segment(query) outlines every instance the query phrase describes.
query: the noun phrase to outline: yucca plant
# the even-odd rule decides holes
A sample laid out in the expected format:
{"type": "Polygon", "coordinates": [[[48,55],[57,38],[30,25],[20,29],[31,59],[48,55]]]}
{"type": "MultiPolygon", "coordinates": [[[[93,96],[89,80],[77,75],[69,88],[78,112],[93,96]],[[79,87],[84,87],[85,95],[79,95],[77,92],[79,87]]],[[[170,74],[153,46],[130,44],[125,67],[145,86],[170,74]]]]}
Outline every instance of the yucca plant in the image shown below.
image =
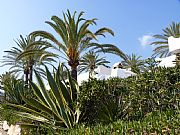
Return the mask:
{"type": "MultiPolygon", "coordinates": [[[[68,70],[68,79],[66,79],[66,81],[62,79],[62,70],[64,66],[64,65],[60,64],[54,76],[51,74],[47,67],[46,68],[45,66],[47,79],[51,90],[47,90],[43,81],[40,75],[35,71],[36,78],[39,85],[34,84],[36,83],[30,82],[30,83],[36,97],[35,99],[31,99],[24,97],[23,98],[23,99],[27,105],[25,106],[18,105],[12,104],[7,104],[12,107],[19,108],[21,111],[17,114],[21,116],[29,119],[43,127],[49,127],[56,131],[60,129],[69,129],[73,127],[77,123],[78,123],[80,112],[77,106],[78,106],[77,102],[73,100],[73,96],[72,98],[73,93],[71,92],[75,91],[78,93],[79,88],[75,80],[72,79],[68,70]]],[[[37,126],[36,124],[28,123],[23,123],[20,125],[25,126],[37,126]]]]}

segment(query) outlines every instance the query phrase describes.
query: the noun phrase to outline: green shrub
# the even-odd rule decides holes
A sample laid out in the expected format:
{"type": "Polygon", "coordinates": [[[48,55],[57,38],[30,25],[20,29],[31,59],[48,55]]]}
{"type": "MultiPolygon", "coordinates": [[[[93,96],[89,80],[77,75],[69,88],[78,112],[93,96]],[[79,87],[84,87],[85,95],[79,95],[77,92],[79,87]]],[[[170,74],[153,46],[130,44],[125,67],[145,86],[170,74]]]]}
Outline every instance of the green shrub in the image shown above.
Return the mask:
{"type": "Polygon", "coordinates": [[[15,124],[19,121],[22,119],[20,117],[16,115],[16,110],[8,108],[8,107],[3,104],[1,104],[0,107],[0,121],[7,121],[9,125],[11,124],[15,124]]]}
{"type": "Polygon", "coordinates": [[[135,76],[124,79],[114,78],[107,80],[92,80],[88,82],[84,82],[81,87],[80,94],[80,103],[82,104],[81,109],[84,114],[81,122],[86,122],[92,124],[100,121],[111,122],[117,119],[124,119],[133,120],[143,118],[147,113],[152,112],[157,110],[161,111],[165,111],[171,109],[179,110],[180,104],[180,67],[177,67],[171,68],[152,68],[152,70],[135,76]]]}
{"type": "Polygon", "coordinates": [[[129,102],[126,102],[124,99],[125,96],[128,95],[128,91],[124,89],[126,88],[124,82],[123,84],[123,79],[113,78],[113,79],[105,81],[106,80],[97,80],[95,79],[88,82],[84,82],[81,87],[80,92],[80,101],[82,114],[83,116],[81,120],[82,122],[86,122],[92,124],[103,121],[104,122],[111,122],[116,120],[119,118],[125,117],[129,108],[129,102]]]}
{"type": "Polygon", "coordinates": [[[156,111],[158,112],[148,113],[146,117],[140,120],[136,121],[137,120],[129,121],[119,120],[110,124],[106,125],[100,124],[95,125],[97,126],[90,126],[80,125],[73,129],[72,130],[64,131],[61,132],[60,135],[102,135],[126,135],[124,134],[132,135],[151,134],[164,134],[171,135],[169,134],[178,135],[180,134],[180,123],[179,125],[180,119],[180,114],[179,112],[171,111],[162,112],[156,111]]]}
{"type": "Polygon", "coordinates": [[[180,68],[178,67],[174,67],[176,68],[158,68],[154,70],[151,70],[151,72],[146,72],[137,76],[133,77],[127,80],[130,81],[131,79],[131,83],[129,83],[129,85],[128,89],[130,92],[127,100],[131,100],[132,106],[135,110],[133,111],[138,111],[142,116],[149,112],[156,110],[164,111],[168,109],[179,109],[180,92],[179,89],[180,78],[179,74],[180,72],[180,68]]]}

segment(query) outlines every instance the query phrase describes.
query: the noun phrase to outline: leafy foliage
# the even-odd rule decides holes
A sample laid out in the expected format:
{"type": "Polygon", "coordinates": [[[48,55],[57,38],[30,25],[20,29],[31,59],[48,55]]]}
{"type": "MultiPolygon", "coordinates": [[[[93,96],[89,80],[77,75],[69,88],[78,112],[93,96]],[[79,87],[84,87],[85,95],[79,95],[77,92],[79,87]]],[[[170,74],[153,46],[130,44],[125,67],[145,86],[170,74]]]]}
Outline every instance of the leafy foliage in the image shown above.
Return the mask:
{"type": "Polygon", "coordinates": [[[24,104],[24,102],[22,98],[22,96],[28,97],[32,97],[32,95],[29,90],[28,88],[24,88],[24,81],[20,79],[16,79],[11,73],[5,73],[7,74],[3,74],[0,76],[1,88],[3,91],[4,89],[4,101],[2,102],[6,102],[16,104],[20,104],[20,105],[24,104]]]}
{"type": "Polygon", "coordinates": [[[81,111],[85,113],[82,121],[92,124],[101,121],[98,116],[106,114],[105,115],[102,120],[106,122],[109,122],[113,121],[117,119],[125,119],[130,120],[139,119],[145,117],[147,113],[152,112],[157,110],[164,111],[170,109],[179,110],[180,100],[180,91],[179,93],[180,85],[179,86],[180,79],[179,72],[180,74],[180,69],[178,66],[174,68],[154,68],[153,70],[142,73],[144,74],[139,74],[135,76],[124,79],[114,78],[107,80],[92,80],[88,82],[84,82],[81,87],[80,96],[80,102],[82,105],[81,111]],[[115,103],[118,106],[114,106],[115,103]]]}
{"type": "Polygon", "coordinates": [[[168,134],[168,135],[172,134],[176,135],[180,134],[180,128],[179,124],[180,118],[179,112],[176,112],[172,110],[171,111],[167,111],[162,113],[157,111],[152,113],[148,113],[146,117],[140,120],[127,121],[119,120],[115,122],[108,124],[109,125],[98,124],[95,126],[90,126],[80,125],[75,128],[75,129],[67,131],[63,131],[59,134],[62,135],[69,135],[92,134],[97,134],[110,135],[108,134],[115,135],[122,135],[126,134],[130,135],[151,134],[155,135],[160,134],[164,134],[162,135],[168,134]]]}
{"type": "Polygon", "coordinates": [[[15,124],[19,121],[21,121],[21,118],[20,117],[16,115],[17,110],[11,109],[6,106],[7,105],[1,104],[0,107],[0,120],[3,121],[8,121],[8,124],[15,124]]]}
{"type": "Polygon", "coordinates": [[[179,80],[180,82],[179,74],[180,70],[179,66],[174,68],[157,68],[153,70],[150,72],[145,72],[145,73],[135,77],[132,77],[132,78],[128,80],[131,81],[129,88],[130,92],[129,99],[133,104],[133,108],[139,109],[138,110],[138,111],[142,116],[149,112],[156,110],[160,110],[163,111],[169,109],[179,109],[179,98],[180,100],[179,91],[179,80]]]}
{"type": "Polygon", "coordinates": [[[114,78],[115,79],[107,80],[108,81],[102,80],[98,80],[94,79],[88,82],[84,82],[81,86],[80,93],[80,97],[81,111],[84,112],[83,116],[81,120],[83,122],[91,124],[94,124],[101,121],[107,123],[107,122],[111,122],[118,119],[126,116],[128,109],[128,102],[124,102],[124,95],[128,95],[128,91],[124,90],[125,86],[122,79],[114,78]]]}

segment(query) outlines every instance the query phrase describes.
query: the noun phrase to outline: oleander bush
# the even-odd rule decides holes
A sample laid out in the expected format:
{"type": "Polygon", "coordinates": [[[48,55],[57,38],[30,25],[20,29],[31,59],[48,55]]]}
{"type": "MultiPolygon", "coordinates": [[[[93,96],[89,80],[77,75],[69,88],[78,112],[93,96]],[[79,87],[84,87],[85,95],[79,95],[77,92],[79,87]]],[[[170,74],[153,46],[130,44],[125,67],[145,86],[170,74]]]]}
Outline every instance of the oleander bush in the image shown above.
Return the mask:
{"type": "Polygon", "coordinates": [[[146,114],[158,110],[163,112],[170,109],[179,110],[180,104],[180,67],[179,66],[172,68],[153,68],[152,70],[124,79],[117,78],[113,78],[108,80],[91,80],[82,84],[80,92],[80,97],[81,109],[83,113],[84,111],[83,117],[81,120],[86,123],[92,124],[104,121],[105,122],[111,122],[117,119],[135,120],[140,119],[146,116],[146,114]]]}

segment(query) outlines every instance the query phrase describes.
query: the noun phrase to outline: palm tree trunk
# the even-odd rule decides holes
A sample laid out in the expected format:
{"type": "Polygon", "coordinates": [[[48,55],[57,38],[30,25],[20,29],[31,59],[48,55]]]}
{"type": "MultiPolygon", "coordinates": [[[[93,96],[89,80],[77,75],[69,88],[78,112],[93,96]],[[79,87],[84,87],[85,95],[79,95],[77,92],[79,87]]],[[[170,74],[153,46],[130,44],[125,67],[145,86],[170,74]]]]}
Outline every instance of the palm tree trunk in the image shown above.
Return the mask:
{"type": "MultiPolygon", "coordinates": [[[[33,70],[34,60],[31,58],[30,57],[29,64],[29,76],[30,74],[29,81],[31,81],[32,83],[33,79],[33,70]]],[[[29,83],[29,87],[31,91],[31,85],[29,83]]]]}
{"type": "Polygon", "coordinates": [[[77,67],[75,68],[71,68],[71,74],[72,78],[76,80],[77,82],[77,67]]]}
{"type": "MultiPolygon", "coordinates": [[[[75,67],[71,67],[71,74],[72,78],[76,80],[77,82],[77,66],[75,67]]],[[[74,102],[77,98],[77,91],[74,89],[72,89],[72,96],[74,102]]]]}
{"type": "Polygon", "coordinates": [[[29,69],[30,79],[29,77],[30,81],[33,81],[33,69],[34,61],[31,57],[29,60],[29,69]]]}
{"type": "Polygon", "coordinates": [[[79,65],[79,61],[77,60],[78,61],[71,60],[69,61],[68,62],[68,63],[71,68],[71,74],[72,78],[76,80],[77,82],[77,66],[79,65]]]}
{"type": "Polygon", "coordinates": [[[30,68],[30,81],[33,81],[33,65],[31,65],[30,68]]]}
{"type": "MultiPolygon", "coordinates": [[[[75,80],[77,81],[77,66],[79,65],[79,61],[77,60],[78,61],[70,60],[68,63],[71,68],[71,77],[75,80]]],[[[74,102],[77,98],[77,93],[75,89],[73,89],[72,91],[72,95],[74,102]]]]}
{"type": "MultiPolygon", "coordinates": [[[[30,78],[29,79],[32,83],[33,79],[33,65],[32,65],[28,68],[30,68],[30,74],[29,72],[30,78]]],[[[31,91],[32,88],[30,84],[29,83],[29,88],[31,91]]]]}
{"type": "Polygon", "coordinates": [[[28,70],[26,70],[24,71],[25,77],[25,86],[28,87],[28,78],[29,74],[28,70]]]}

